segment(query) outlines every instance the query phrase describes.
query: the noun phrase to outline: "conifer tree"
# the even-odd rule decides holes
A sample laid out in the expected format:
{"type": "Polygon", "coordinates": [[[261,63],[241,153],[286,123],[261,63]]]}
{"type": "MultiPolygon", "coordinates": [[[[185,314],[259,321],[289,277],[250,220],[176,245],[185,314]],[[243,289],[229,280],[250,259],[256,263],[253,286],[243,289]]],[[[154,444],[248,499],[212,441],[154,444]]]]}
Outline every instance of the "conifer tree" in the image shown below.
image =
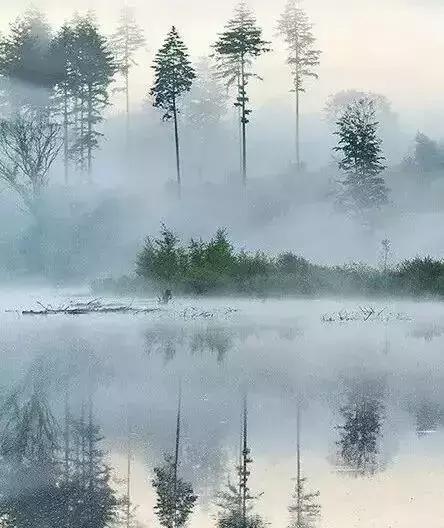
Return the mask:
{"type": "Polygon", "coordinates": [[[77,59],[75,55],[76,49],[76,35],[72,25],[64,24],[52,41],[50,55],[55,86],[55,91],[53,101],[53,111],[61,116],[63,131],[64,176],[65,180],[65,184],[69,184],[70,131],[72,123],[72,114],[74,109],[74,105],[77,82],[74,70],[74,65],[77,59]]]}
{"type": "Polygon", "coordinates": [[[237,485],[232,484],[229,480],[225,490],[219,494],[218,499],[219,514],[217,521],[218,528],[262,528],[266,525],[262,518],[253,512],[254,503],[259,497],[251,494],[249,484],[250,470],[250,466],[253,461],[250,455],[250,450],[248,442],[248,414],[246,397],[244,397],[241,419],[240,450],[239,455],[239,462],[237,468],[237,485]]]}
{"type": "Polygon", "coordinates": [[[373,474],[378,468],[377,456],[379,451],[380,438],[382,434],[383,418],[384,407],[382,401],[383,389],[380,384],[371,381],[367,381],[357,385],[347,386],[347,400],[340,410],[343,423],[337,427],[339,434],[338,446],[340,459],[346,467],[357,475],[373,474]]]}
{"type": "Polygon", "coordinates": [[[284,12],[280,18],[278,24],[278,31],[287,45],[289,56],[288,54],[287,63],[290,67],[293,84],[292,90],[295,94],[296,110],[296,120],[295,151],[297,168],[299,169],[301,165],[300,146],[300,94],[306,91],[304,81],[306,77],[319,78],[313,69],[319,65],[321,51],[314,48],[315,42],[315,38],[312,31],[312,26],[305,12],[301,6],[301,0],[288,0],[284,12]]]}
{"type": "Polygon", "coordinates": [[[153,106],[163,110],[163,120],[166,121],[173,119],[175,143],[177,184],[179,193],[181,189],[181,175],[180,152],[178,121],[178,115],[179,111],[178,104],[181,96],[190,91],[195,75],[195,71],[190,62],[187,48],[181,39],[174,25],[167,36],[163,45],[155,56],[153,68],[155,72],[155,81],[150,93],[153,98],[153,106]]]}
{"type": "Polygon", "coordinates": [[[80,418],[72,421],[72,452],[71,457],[72,463],[69,480],[66,487],[67,496],[70,506],[69,510],[71,513],[70,526],[81,526],[85,528],[105,528],[116,519],[119,503],[115,493],[111,486],[111,470],[105,460],[105,453],[101,447],[103,438],[99,427],[94,420],[91,401],[90,403],[87,418],[83,405],[80,418]]]}
{"type": "Polygon", "coordinates": [[[125,100],[126,122],[126,135],[127,147],[129,143],[130,113],[130,70],[138,64],[135,59],[135,55],[140,48],[144,45],[145,41],[142,29],[137,24],[135,17],[134,9],[128,6],[124,6],[121,13],[117,29],[111,40],[113,53],[115,58],[118,73],[123,77],[124,83],[125,100]]]}
{"type": "Polygon", "coordinates": [[[239,114],[241,129],[241,147],[242,183],[246,186],[247,176],[247,146],[246,129],[251,111],[248,105],[249,99],[247,92],[248,81],[253,77],[260,78],[251,71],[251,66],[254,59],[269,51],[269,43],[262,39],[262,31],[257,25],[255,18],[243,0],[237,7],[233,18],[229,21],[213,47],[218,60],[221,73],[225,74],[229,84],[236,81],[237,87],[237,98],[235,104],[239,109],[239,114]]]}
{"type": "Polygon", "coordinates": [[[309,492],[306,490],[307,478],[302,476],[301,457],[301,413],[299,404],[298,403],[297,416],[297,469],[296,482],[293,496],[294,502],[290,505],[289,510],[291,517],[290,528],[312,528],[315,524],[320,514],[320,505],[316,502],[319,496],[319,492],[309,492]]]}
{"type": "Polygon", "coordinates": [[[38,371],[32,374],[30,386],[26,384],[11,393],[2,407],[0,419],[2,434],[0,447],[1,461],[0,517],[5,527],[24,528],[33,528],[37,526],[46,526],[52,528],[59,526],[60,518],[59,514],[57,425],[48,403],[41,377],[42,372],[38,371]]]}
{"type": "Polygon", "coordinates": [[[388,190],[381,174],[385,169],[381,146],[383,141],[378,137],[378,123],[375,119],[375,111],[373,101],[363,99],[348,106],[345,112],[337,123],[338,129],[335,133],[339,137],[338,146],[333,149],[341,155],[338,164],[339,169],[345,173],[345,178],[342,183],[342,191],[339,196],[339,204],[347,210],[363,214],[388,203],[388,190]]]}
{"type": "Polygon", "coordinates": [[[76,138],[71,153],[81,171],[88,173],[88,180],[92,181],[92,169],[93,153],[99,146],[99,141],[103,135],[97,128],[104,120],[103,111],[109,104],[109,95],[108,90],[116,70],[115,62],[106,38],[102,35],[92,15],[88,14],[84,17],[79,17],[74,21],[75,42],[73,53],[74,58],[73,65],[73,74],[75,81],[75,101],[73,115],[74,128],[76,138]]]}
{"type": "Polygon", "coordinates": [[[39,110],[49,107],[49,100],[53,84],[49,54],[51,35],[50,28],[43,13],[34,7],[26,11],[24,15],[10,25],[10,31],[3,40],[0,50],[0,75],[3,80],[3,88],[10,110],[14,112],[21,111],[24,107],[39,110]]]}
{"type": "Polygon", "coordinates": [[[179,388],[179,395],[176,422],[175,447],[174,456],[169,455],[165,455],[164,465],[154,468],[155,476],[152,483],[157,495],[157,500],[155,508],[160,524],[166,528],[180,528],[184,526],[193,510],[197,497],[194,492],[191,484],[180,478],[178,474],[180,463],[180,445],[181,423],[181,391],[179,388]]]}
{"type": "Polygon", "coordinates": [[[221,122],[227,111],[227,95],[226,90],[219,77],[213,63],[207,58],[202,58],[196,65],[196,79],[189,93],[184,100],[183,111],[186,122],[192,127],[193,135],[197,136],[199,165],[199,175],[202,176],[203,171],[205,164],[205,157],[211,142],[211,136],[216,133],[221,122]]]}

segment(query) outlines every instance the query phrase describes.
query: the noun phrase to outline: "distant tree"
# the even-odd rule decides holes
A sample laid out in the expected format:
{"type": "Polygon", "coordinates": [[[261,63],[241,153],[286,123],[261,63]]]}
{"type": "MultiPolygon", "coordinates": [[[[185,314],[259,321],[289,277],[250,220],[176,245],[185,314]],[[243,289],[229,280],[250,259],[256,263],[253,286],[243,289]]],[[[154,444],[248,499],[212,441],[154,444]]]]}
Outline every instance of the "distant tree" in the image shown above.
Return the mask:
{"type": "Polygon", "coordinates": [[[221,492],[218,497],[219,513],[217,523],[218,528],[262,528],[267,525],[262,518],[253,512],[254,504],[259,497],[251,494],[249,486],[250,466],[253,461],[250,456],[250,449],[248,445],[248,415],[246,397],[244,397],[242,413],[241,437],[239,459],[239,463],[237,467],[237,475],[238,481],[237,486],[228,481],[228,483],[225,491],[221,492]]]}
{"type": "Polygon", "coordinates": [[[183,104],[183,112],[186,123],[192,127],[193,135],[197,137],[198,146],[199,150],[198,154],[199,162],[199,174],[202,175],[206,154],[210,145],[211,137],[216,131],[227,111],[227,94],[225,88],[217,75],[217,71],[208,58],[203,58],[195,65],[196,75],[196,79],[190,91],[184,99],[183,104]]]}
{"type": "Polygon", "coordinates": [[[64,171],[65,184],[68,184],[69,180],[70,136],[70,127],[72,124],[72,114],[74,110],[75,97],[78,79],[75,74],[74,67],[77,60],[75,54],[77,50],[76,41],[76,34],[72,26],[65,23],[53,39],[51,43],[50,56],[55,87],[53,102],[53,112],[61,117],[63,129],[64,171]]]}
{"type": "Polygon", "coordinates": [[[416,169],[422,173],[438,172],[444,169],[444,147],[439,145],[438,143],[419,131],[415,138],[414,157],[413,161],[416,169]]]}
{"type": "Polygon", "coordinates": [[[115,58],[118,73],[123,77],[125,97],[127,146],[129,142],[130,112],[130,70],[138,64],[135,59],[135,55],[140,48],[145,44],[145,40],[143,32],[136,21],[134,9],[126,5],[121,11],[119,23],[111,41],[113,53],[115,58]]]}
{"type": "Polygon", "coordinates": [[[300,94],[305,92],[304,79],[308,77],[318,78],[318,75],[314,72],[314,68],[319,65],[321,51],[314,48],[316,41],[312,31],[312,26],[305,12],[301,6],[301,0],[288,0],[285,10],[278,23],[278,32],[284,39],[287,45],[289,54],[286,63],[290,66],[296,103],[296,163],[299,169],[301,164],[300,153],[300,94]]]}
{"type": "Polygon", "coordinates": [[[348,106],[344,114],[337,123],[338,130],[334,133],[339,137],[338,146],[333,150],[341,154],[338,163],[339,169],[344,172],[346,176],[342,183],[342,190],[338,199],[341,206],[347,210],[363,214],[388,203],[388,190],[383,179],[380,175],[385,169],[381,146],[382,142],[378,137],[378,123],[375,119],[375,111],[373,101],[364,99],[348,106]]]}
{"type": "Polygon", "coordinates": [[[104,528],[110,525],[116,518],[119,506],[119,502],[111,485],[111,471],[105,460],[105,454],[101,447],[102,437],[100,427],[95,423],[90,402],[87,419],[83,407],[80,419],[72,421],[72,465],[68,482],[66,488],[67,498],[70,514],[70,526],[81,526],[85,528],[104,528]]]}
{"type": "Polygon", "coordinates": [[[2,406],[0,418],[2,429],[0,448],[1,459],[0,500],[0,515],[2,526],[14,528],[32,528],[36,526],[45,526],[49,528],[60,526],[60,519],[58,507],[58,462],[57,425],[48,403],[40,373],[32,376],[31,386],[27,384],[12,392],[2,406]]]}
{"type": "Polygon", "coordinates": [[[0,121],[0,179],[13,191],[18,195],[29,212],[37,216],[39,200],[49,181],[49,171],[62,147],[62,139],[60,135],[60,125],[54,123],[45,111],[28,110],[13,114],[10,118],[0,121]]]}
{"type": "Polygon", "coordinates": [[[38,9],[32,8],[25,12],[24,16],[16,20],[10,27],[9,34],[4,38],[0,47],[0,75],[3,81],[3,90],[6,95],[11,111],[21,111],[23,107],[37,109],[48,108],[49,100],[54,82],[51,72],[51,66],[49,58],[49,52],[51,37],[51,31],[44,15],[38,9]]]}
{"type": "Polygon", "coordinates": [[[104,121],[103,111],[109,104],[109,87],[112,82],[116,70],[116,66],[107,39],[101,34],[92,14],[82,17],[76,17],[73,26],[75,41],[73,51],[73,56],[72,73],[75,79],[75,100],[73,112],[73,120],[75,132],[75,140],[71,150],[71,154],[82,172],[87,171],[89,181],[92,181],[92,167],[93,153],[99,146],[100,139],[103,135],[98,129],[98,125],[104,121]]]}
{"type": "Polygon", "coordinates": [[[157,500],[155,508],[160,524],[166,528],[179,528],[184,526],[192,512],[197,498],[193,491],[192,485],[180,478],[178,474],[180,462],[181,416],[181,394],[179,389],[179,396],[176,423],[175,446],[174,456],[166,455],[164,465],[154,469],[155,476],[152,483],[157,495],[157,500]]]}
{"type": "Polygon", "coordinates": [[[229,21],[213,46],[221,72],[227,73],[227,84],[237,83],[237,97],[235,105],[240,109],[241,139],[242,183],[246,186],[247,178],[247,148],[246,127],[252,110],[248,107],[249,99],[247,92],[248,81],[253,77],[260,78],[251,71],[252,60],[269,51],[269,42],[262,40],[262,30],[257,26],[256,21],[243,0],[237,7],[233,18],[229,21]]]}
{"type": "Polygon", "coordinates": [[[339,119],[343,116],[349,106],[357,103],[362,100],[371,101],[374,107],[376,119],[384,125],[393,124],[397,119],[396,113],[392,109],[392,104],[386,96],[381,94],[350,89],[338,92],[328,97],[324,110],[325,116],[328,122],[335,125],[339,119]]]}
{"type": "Polygon", "coordinates": [[[319,492],[309,492],[306,490],[307,478],[302,476],[301,457],[301,416],[300,407],[298,403],[297,416],[297,465],[296,482],[293,497],[293,503],[289,506],[289,510],[291,517],[290,528],[310,528],[314,527],[320,515],[321,507],[317,501],[319,497],[319,492]]]}
{"type": "Polygon", "coordinates": [[[344,422],[337,427],[339,434],[338,446],[340,459],[345,467],[357,474],[373,474],[378,468],[379,441],[382,434],[383,417],[384,407],[382,402],[383,390],[379,383],[369,381],[347,387],[346,404],[339,411],[344,422]]]}
{"type": "Polygon", "coordinates": [[[155,81],[150,93],[154,99],[153,106],[164,110],[163,117],[164,122],[173,119],[175,142],[177,183],[179,194],[181,189],[181,175],[180,152],[178,121],[178,116],[179,110],[178,105],[180,97],[184,94],[190,91],[195,75],[195,71],[190,62],[187,48],[181,39],[174,25],[168,34],[164,43],[158,52],[155,57],[153,68],[155,72],[155,81]]]}

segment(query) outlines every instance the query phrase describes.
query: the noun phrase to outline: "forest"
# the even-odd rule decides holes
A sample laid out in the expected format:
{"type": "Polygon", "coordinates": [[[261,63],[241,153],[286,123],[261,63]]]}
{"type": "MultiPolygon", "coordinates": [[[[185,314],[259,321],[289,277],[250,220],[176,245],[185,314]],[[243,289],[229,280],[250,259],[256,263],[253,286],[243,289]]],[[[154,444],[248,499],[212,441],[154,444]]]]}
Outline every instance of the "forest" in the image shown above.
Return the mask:
{"type": "MultiPolygon", "coordinates": [[[[325,102],[324,119],[330,133],[330,161],[317,168],[308,166],[304,156],[303,97],[316,81],[323,51],[317,49],[315,30],[301,2],[290,0],[276,22],[276,36],[287,48],[289,95],[296,119],[285,132],[293,148],[276,164],[276,153],[268,152],[273,164],[273,177],[264,178],[262,166],[266,164],[257,146],[254,115],[257,110],[249,92],[254,85],[267,83],[255,66],[260,57],[273,53],[273,42],[266,38],[251,9],[242,1],[209,46],[208,57],[195,61],[177,26],[172,26],[159,50],[146,62],[147,80],[144,109],[136,113],[131,105],[131,74],[147,41],[133,8],[124,8],[113,34],[104,34],[94,13],[76,14],[60,28],[50,27],[44,13],[34,7],[12,22],[0,41],[0,179],[2,183],[2,224],[0,266],[2,277],[36,279],[59,283],[73,283],[133,273],[136,259],[147,233],[152,233],[163,219],[191,238],[208,237],[221,226],[228,228],[239,251],[245,244],[242,240],[258,227],[268,230],[269,244],[255,239],[247,248],[269,255],[257,266],[270,268],[271,254],[294,253],[309,261],[364,262],[378,268],[382,243],[389,242],[394,253],[389,268],[404,259],[433,276],[433,285],[425,287],[425,293],[439,292],[441,257],[433,230],[442,206],[435,200],[443,188],[444,147],[439,140],[419,132],[403,144],[409,147],[397,156],[403,134],[390,101],[384,95],[347,88],[333,95],[325,102]],[[421,232],[427,229],[426,245],[420,250],[410,244],[406,247],[409,228],[421,242],[421,232]],[[328,251],[323,237],[341,233],[339,248],[328,251]],[[117,97],[123,98],[123,110],[112,109],[117,97]],[[295,230],[296,248],[288,240],[287,231],[295,230]],[[147,164],[151,167],[148,181],[143,170],[147,164]]],[[[182,291],[202,291],[208,288],[184,278],[182,291]]],[[[233,290],[258,289],[243,282],[233,290]]],[[[310,290],[329,290],[329,286],[313,284],[310,290]]],[[[249,283],[263,282],[255,271],[249,283]]],[[[308,289],[304,285],[288,285],[295,291],[308,289]]],[[[245,261],[242,273],[255,266],[245,261]]],[[[374,282],[376,271],[370,273],[367,282],[374,282]]],[[[426,275],[419,281],[430,283],[426,275]]]]}

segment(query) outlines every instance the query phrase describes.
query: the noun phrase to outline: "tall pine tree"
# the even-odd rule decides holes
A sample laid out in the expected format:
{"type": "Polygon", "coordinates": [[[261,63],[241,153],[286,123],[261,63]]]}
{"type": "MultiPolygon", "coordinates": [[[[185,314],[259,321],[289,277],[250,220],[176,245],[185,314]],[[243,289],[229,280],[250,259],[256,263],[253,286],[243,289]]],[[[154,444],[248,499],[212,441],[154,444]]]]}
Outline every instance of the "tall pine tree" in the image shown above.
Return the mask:
{"type": "Polygon", "coordinates": [[[312,31],[312,26],[305,12],[301,6],[301,0],[288,0],[285,10],[278,22],[278,32],[283,38],[287,45],[289,56],[288,54],[287,63],[290,67],[293,84],[292,90],[295,94],[296,112],[295,149],[296,163],[298,170],[301,166],[300,145],[300,94],[305,91],[304,79],[308,77],[316,78],[319,76],[314,72],[314,68],[319,65],[321,51],[314,48],[315,42],[315,38],[312,31]]]}
{"type": "Polygon", "coordinates": [[[118,73],[123,77],[124,83],[126,122],[126,133],[127,149],[129,145],[130,123],[130,70],[138,64],[135,59],[135,55],[140,48],[144,45],[145,41],[143,32],[136,22],[134,9],[126,5],[122,10],[117,28],[111,40],[113,53],[115,58],[118,73]]]}
{"type": "Polygon", "coordinates": [[[185,93],[190,91],[195,75],[195,71],[190,62],[187,48],[181,39],[174,25],[169,33],[163,45],[158,52],[155,57],[153,68],[155,72],[155,81],[150,93],[154,99],[153,106],[164,110],[163,117],[164,122],[173,119],[174,125],[175,148],[176,154],[176,169],[178,190],[180,195],[181,187],[181,175],[180,152],[178,121],[178,115],[179,111],[178,104],[180,97],[185,93]]]}
{"type": "Polygon", "coordinates": [[[116,70],[116,66],[107,39],[101,34],[92,14],[75,19],[74,26],[75,40],[73,52],[74,58],[73,62],[74,96],[75,100],[73,112],[73,119],[75,134],[75,140],[71,150],[71,154],[82,172],[87,172],[89,181],[92,181],[92,171],[93,153],[99,147],[99,143],[103,134],[98,128],[104,119],[103,112],[109,104],[109,87],[112,82],[116,70]]]}
{"type": "Polygon", "coordinates": [[[349,105],[344,113],[337,123],[338,128],[335,134],[339,137],[338,146],[333,149],[341,155],[338,164],[339,169],[345,173],[345,178],[342,183],[342,190],[338,198],[340,205],[345,209],[363,215],[388,203],[388,190],[381,174],[385,168],[383,163],[385,159],[382,154],[382,141],[378,136],[378,123],[375,118],[375,109],[372,100],[363,99],[349,105]]]}
{"type": "Polygon", "coordinates": [[[233,18],[229,21],[213,47],[218,59],[220,71],[227,74],[227,82],[237,82],[237,98],[235,104],[239,109],[239,114],[241,134],[241,161],[242,183],[246,186],[247,178],[247,146],[246,129],[251,111],[248,105],[249,101],[247,90],[249,79],[253,77],[260,78],[251,71],[252,60],[269,51],[269,43],[262,39],[262,31],[257,25],[254,17],[243,0],[237,7],[233,18]]]}
{"type": "Polygon", "coordinates": [[[197,497],[194,492],[191,484],[179,477],[180,453],[181,425],[181,391],[179,388],[179,394],[176,421],[175,447],[174,456],[169,455],[165,455],[165,460],[163,465],[155,468],[154,471],[155,476],[152,483],[157,495],[157,499],[155,511],[159,519],[160,524],[165,528],[182,528],[186,523],[193,510],[197,497]]]}

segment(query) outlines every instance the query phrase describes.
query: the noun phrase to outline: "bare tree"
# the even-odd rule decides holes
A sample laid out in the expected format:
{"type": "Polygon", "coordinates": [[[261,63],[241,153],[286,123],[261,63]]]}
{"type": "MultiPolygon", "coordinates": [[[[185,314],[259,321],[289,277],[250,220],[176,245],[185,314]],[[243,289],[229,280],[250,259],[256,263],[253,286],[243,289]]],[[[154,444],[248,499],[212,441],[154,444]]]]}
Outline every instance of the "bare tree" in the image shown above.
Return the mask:
{"type": "Polygon", "coordinates": [[[0,121],[0,179],[4,181],[11,190],[17,193],[30,213],[36,214],[38,201],[49,182],[49,171],[61,149],[63,143],[60,125],[52,122],[45,112],[29,111],[16,113],[9,118],[0,121]]]}

